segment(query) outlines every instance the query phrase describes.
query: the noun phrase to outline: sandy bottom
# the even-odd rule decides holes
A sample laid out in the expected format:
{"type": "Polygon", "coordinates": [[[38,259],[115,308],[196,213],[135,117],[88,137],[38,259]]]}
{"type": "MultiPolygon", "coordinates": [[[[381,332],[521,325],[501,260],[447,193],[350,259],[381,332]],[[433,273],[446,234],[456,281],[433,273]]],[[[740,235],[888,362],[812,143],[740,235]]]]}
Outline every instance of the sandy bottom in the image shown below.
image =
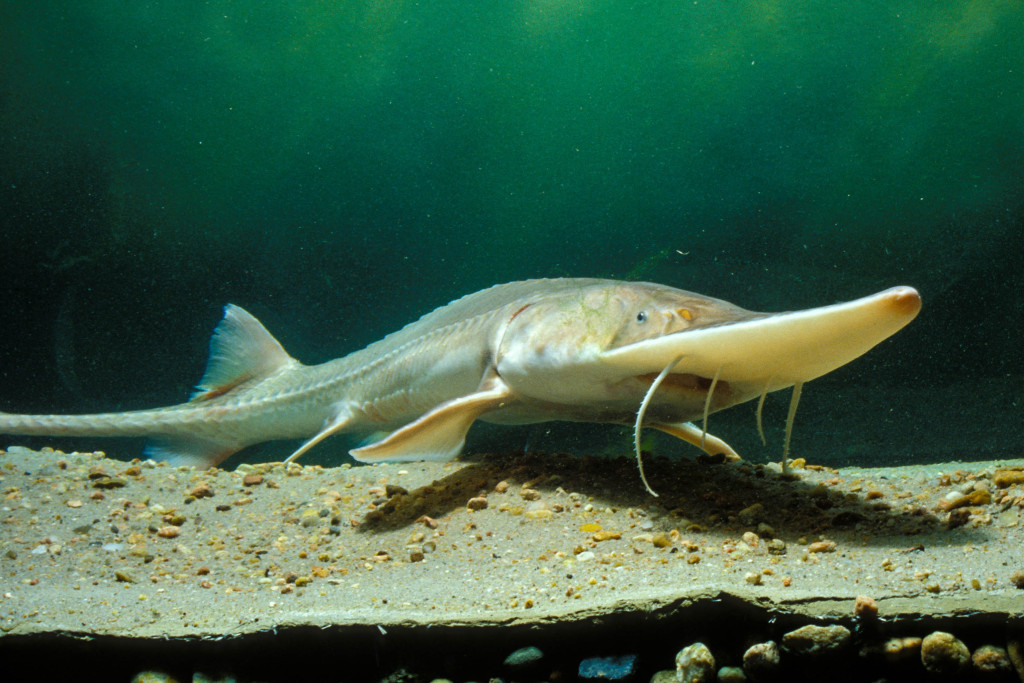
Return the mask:
{"type": "Polygon", "coordinates": [[[1024,460],[867,469],[799,467],[785,478],[777,466],[651,459],[647,475],[661,498],[645,494],[632,460],[533,454],[489,455],[451,464],[419,463],[332,468],[245,464],[235,471],[198,471],[148,462],[125,463],[98,454],[12,449],[0,452],[0,589],[0,644],[30,645],[37,638],[110,638],[134,641],[228,639],[311,627],[381,637],[391,631],[429,640],[431,634],[525,628],[542,640],[547,627],[603,623],[710,623],[727,614],[746,614],[759,623],[853,623],[854,599],[863,594],[877,601],[882,633],[913,623],[968,620],[1020,625],[1024,592],[1024,460]]]}

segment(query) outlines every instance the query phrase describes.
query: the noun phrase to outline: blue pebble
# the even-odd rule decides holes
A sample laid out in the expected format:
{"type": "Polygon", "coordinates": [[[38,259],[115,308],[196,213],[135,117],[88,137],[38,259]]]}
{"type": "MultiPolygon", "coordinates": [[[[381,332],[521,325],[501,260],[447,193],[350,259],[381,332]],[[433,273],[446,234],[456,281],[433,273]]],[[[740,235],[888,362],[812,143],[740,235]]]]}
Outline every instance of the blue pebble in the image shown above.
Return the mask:
{"type": "Polygon", "coordinates": [[[637,655],[624,655],[616,657],[597,657],[585,659],[580,662],[578,670],[578,679],[585,680],[627,681],[636,673],[637,655]]]}

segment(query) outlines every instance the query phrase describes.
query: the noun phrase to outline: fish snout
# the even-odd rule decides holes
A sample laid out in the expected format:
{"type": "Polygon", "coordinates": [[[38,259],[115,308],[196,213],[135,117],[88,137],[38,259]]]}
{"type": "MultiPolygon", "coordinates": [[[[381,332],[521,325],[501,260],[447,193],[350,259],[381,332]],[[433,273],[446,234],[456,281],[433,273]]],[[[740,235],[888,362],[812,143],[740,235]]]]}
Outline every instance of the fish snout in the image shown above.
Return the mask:
{"type": "Polygon", "coordinates": [[[883,293],[893,314],[910,319],[914,318],[920,310],[922,305],[921,297],[917,290],[912,287],[906,286],[897,286],[890,289],[883,293]]]}

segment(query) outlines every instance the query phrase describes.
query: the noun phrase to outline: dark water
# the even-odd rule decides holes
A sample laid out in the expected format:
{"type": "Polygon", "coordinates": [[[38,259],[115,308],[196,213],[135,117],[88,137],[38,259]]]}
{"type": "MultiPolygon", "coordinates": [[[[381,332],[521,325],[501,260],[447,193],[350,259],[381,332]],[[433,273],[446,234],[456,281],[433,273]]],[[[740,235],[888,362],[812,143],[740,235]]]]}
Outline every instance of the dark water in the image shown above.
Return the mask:
{"type": "MultiPolygon", "coordinates": [[[[898,283],[917,286],[926,305],[918,321],[866,357],[806,388],[794,443],[795,452],[824,462],[921,462],[1021,454],[1024,416],[1024,274],[1024,8],[1017,0],[849,5],[810,2],[242,3],[214,0],[202,3],[5,3],[0,9],[0,322],[0,408],[13,411],[72,412],[147,407],[182,400],[203,371],[208,335],[228,301],[247,307],[301,360],[316,363],[356,349],[454,297],[503,281],[542,276],[592,276],[654,280],[764,310],[794,309],[854,298],[898,283]]],[[[481,433],[481,447],[575,448],[584,453],[630,443],[620,430],[558,428],[481,433]]],[[[770,404],[772,448],[762,449],[746,406],[712,417],[713,429],[754,460],[777,456],[785,400],[770,404]]]]}

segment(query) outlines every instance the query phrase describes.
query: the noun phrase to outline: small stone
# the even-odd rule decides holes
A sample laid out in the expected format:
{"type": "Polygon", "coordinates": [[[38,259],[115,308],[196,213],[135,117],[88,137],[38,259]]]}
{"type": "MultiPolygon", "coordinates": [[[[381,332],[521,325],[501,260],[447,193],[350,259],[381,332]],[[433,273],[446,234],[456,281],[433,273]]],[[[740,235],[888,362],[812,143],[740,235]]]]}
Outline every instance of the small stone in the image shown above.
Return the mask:
{"type": "Polygon", "coordinates": [[[214,496],[215,494],[212,488],[209,484],[204,482],[191,490],[189,495],[197,499],[214,496]]]}
{"type": "Polygon", "coordinates": [[[524,514],[525,517],[532,519],[547,519],[553,517],[554,512],[546,502],[538,500],[530,504],[524,514]]]}
{"type": "Polygon", "coordinates": [[[989,490],[976,488],[968,494],[968,504],[976,506],[987,505],[991,503],[991,495],[989,490]]]}
{"type": "Polygon", "coordinates": [[[675,670],[661,670],[654,673],[648,683],[676,683],[677,679],[675,670]]]}
{"type": "Polygon", "coordinates": [[[783,648],[796,655],[815,657],[840,650],[850,642],[851,632],[846,628],[839,625],[822,626],[810,624],[797,629],[784,635],[782,639],[783,648]]]}
{"type": "Polygon", "coordinates": [[[385,484],[385,496],[389,498],[401,495],[408,495],[408,490],[400,485],[392,484],[385,484]]]}
{"type": "Polygon", "coordinates": [[[950,633],[936,631],[923,638],[921,646],[921,660],[926,670],[932,673],[941,674],[948,674],[957,672],[963,669],[970,660],[970,653],[965,644],[950,633]]]}
{"type": "Polygon", "coordinates": [[[540,499],[541,495],[537,490],[529,488],[525,488],[520,491],[520,497],[527,501],[535,501],[540,499]]]}
{"type": "Polygon", "coordinates": [[[878,613],[878,606],[875,600],[867,596],[859,595],[856,599],[854,609],[854,615],[859,618],[866,619],[873,619],[877,617],[878,613]]]}
{"type": "Polygon", "coordinates": [[[786,554],[787,550],[786,544],[782,539],[774,538],[767,543],[768,553],[772,555],[781,555],[786,554]]]}
{"type": "Polygon", "coordinates": [[[775,676],[780,666],[780,653],[777,645],[773,640],[762,643],[756,644],[747,649],[743,656],[743,670],[752,681],[769,680],[775,676]]]}
{"type": "Polygon", "coordinates": [[[993,481],[998,488],[1007,488],[1011,486],[1024,484],[1024,470],[1014,469],[1012,470],[997,470],[993,476],[993,481]]]}
{"type": "Polygon", "coordinates": [[[181,530],[178,526],[169,525],[159,528],[156,533],[159,537],[166,538],[174,538],[179,535],[181,530]]]}
{"type": "Polygon", "coordinates": [[[412,551],[409,558],[410,562],[422,562],[425,558],[425,554],[421,551],[412,551]]]}
{"type": "Polygon", "coordinates": [[[676,663],[676,680],[680,683],[711,683],[715,678],[715,660],[709,649],[702,643],[698,642],[690,645],[678,652],[675,659],[676,663]]]}
{"type": "Polygon", "coordinates": [[[481,510],[487,508],[488,504],[487,498],[482,496],[478,496],[470,499],[467,503],[467,508],[470,510],[481,510]]]}
{"type": "Polygon", "coordinates": [[[130,573],[123,571],[115,571],[115,579],[119,582],[131,583],[135,583],[136,579],[130,573]]]}
{"type": "Polygon", "coordinates": [[[761,585],[762,581],[762,576],[760,572],[747,572],[744,578],[746,582],[752,585],[761,585]]]}
{"type": "Polygon", "coordinates": [[[742,541],[752,548],[756,548],[759,544],[760,540],[759,536],[755,533],[747,531],[743,534],[741,538],[742,541]]]}
{"type": "Polygon", "coordinates": [[[259,474],[248,474],[243,477],[243,485],[248,487],[260,485],[263,481],[263,476],[259,474]]]}
{"type": "Polygon", "coordinates": [[[532,669],[538,665],[544,658],[544,653],[538,648],[534,646],[528,646],[516,650],[507,656],[503,662],[504,666],[515,670],[519,673],[532,669]]]}
{"type": "Polygon", "coordinates": [[[717,683],[744,683],[748,680],[742,668],[738,667],[721,667],[717,673],[717,683]]]}
{"type": "Polygon", "coordinates": [[[651,543],[658,548],[672,547],[672,541],[669,535],[664,532],[658,532],[652,536],[651,543]]]}
{"type": "Polygon", "coordinates": [[[918,637],[897,637],[888,639],[882,647],[882,652],[886,660],[891,663],[898,663],[916,659],[919,655],[922,643],[922,639],[918,637]]]}
{"type": "Polygon", "coordinates": [[[495,485],[494,490],[497,493],[505,493],[510,486],[509,482],[502,480],[495,485]]]}
{"type": "Polygon", "coordinates": [[[578,668],[578,679],[586,681],[626,681],[635,674],[637,655],[622,655],[624,656],[587,658],[581,661],[578,668]]]}
{"type": "Polygon", "coordinates": [[[118,488],[126,486],[127,482],[125,479],[116,477],[104,477],[95,479],[92,485],[94,488],[101,489],[109,489],[118,488]]]}
{"type": "Polygon", "coordinates": [[[998,674],[1009,673],[1014,670],[1008,654],[1005,649],[990,645],[984,645],[975,650],[971,658],[974,668],[988,674],[998,674]]]}
{"type": "Polygon", "coordinates": [[[605,530],[603,531],[599,531],[593,534],[592,539],[596,542],[601,542],[609,540],[614,540],[621,539],[621,534],[618,532],[605,530]]]}
{"type": "Polygon", "coordinates": [[[1012,573],[1010,579],[1011,583],[1018,589],[1024,589],[1024,571],[1019,570],[1012,573]]]}
{"type": "Polygon", "coordinates": [[[830,553],[836,551],[836,544],[834,541],[819,541],[811,543],[808,547],[808,551],[811,553],[830,553]]]}
{"type": "Polygon", "coordinates": [[[137,674],[131,679],[131,683],[178,683],[178,679],[166,673],[157,671],[145,671],[137,674]]]}
{"type": "Polygon", "coordinates": [[[431,529],[436,529],[439,523],[434,519],[426,515],[422,515],[416,520],[416,523],[421,523],[431,529]]]}

